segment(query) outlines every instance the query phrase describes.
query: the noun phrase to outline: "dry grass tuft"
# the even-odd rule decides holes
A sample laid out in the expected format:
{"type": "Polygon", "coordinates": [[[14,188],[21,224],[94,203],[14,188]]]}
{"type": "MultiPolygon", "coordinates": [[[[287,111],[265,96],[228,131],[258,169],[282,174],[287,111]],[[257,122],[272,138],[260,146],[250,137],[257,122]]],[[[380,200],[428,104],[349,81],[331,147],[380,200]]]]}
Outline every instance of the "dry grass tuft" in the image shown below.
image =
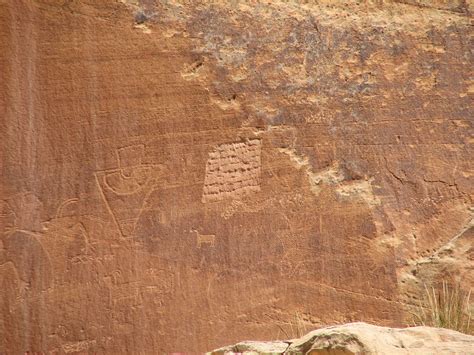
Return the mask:
{"type": "Polygon", "coordinates": [[[288,339],[296,339],[301,337],[307,334],[310,330],[301,313],[296,312],[293,319],[288,323],[288,329],[286,330],[281,326],[277,324],[279,331],[278,335],[280,335],[280,331],[288,339]]]}
{"type": "Polygon", "coordinates": [[[471,291],[464,291],[459,284],[449,286],[447,282],[443,282],[441,288],[435,289],[434,287],[428,288],[425,284],[425,290],[424,301],[420,303],[415,312],[413,312],[414,320],[415,325],[422,325],[435,327],[452,329],[458,331],[468,334],[472,334],[471,322],[472,314],[470,307],[470,301],[471,291]]]}

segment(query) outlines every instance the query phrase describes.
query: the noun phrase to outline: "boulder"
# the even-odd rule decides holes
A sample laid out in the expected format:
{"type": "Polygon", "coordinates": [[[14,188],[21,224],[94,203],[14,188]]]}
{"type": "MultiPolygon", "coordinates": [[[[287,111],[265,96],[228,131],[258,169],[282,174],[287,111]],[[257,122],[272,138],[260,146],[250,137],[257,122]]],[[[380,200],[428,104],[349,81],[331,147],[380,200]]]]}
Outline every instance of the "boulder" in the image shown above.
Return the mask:
{"type": "Polygon", "coordinates": [[[463,334],[453,330],[421,326],[408,328],[392,328],[373,325],[361,322],[322,328],[311,332],[300,338],[285,342],[253,342],[247,341],[212,351],[211,354],[252,353],[279,354],[312,354],[316,355],[331,354],[345,355],[354,354],[464,354],[474,354],[474,336],[463,334]]]}

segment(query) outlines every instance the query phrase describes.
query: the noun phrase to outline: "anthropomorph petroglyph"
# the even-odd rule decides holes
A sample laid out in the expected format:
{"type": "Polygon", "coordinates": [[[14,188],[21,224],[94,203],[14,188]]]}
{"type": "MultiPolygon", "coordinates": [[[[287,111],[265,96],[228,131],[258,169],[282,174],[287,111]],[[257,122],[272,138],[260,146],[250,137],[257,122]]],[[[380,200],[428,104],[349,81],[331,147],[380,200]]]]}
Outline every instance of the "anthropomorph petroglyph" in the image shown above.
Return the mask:
{"type": "Polygon", "coordinates": [[[14,229],[16,224],[16,216],[12,208],[8,202],[6,201],[0,201],[0,228],[1,236],[11,233],[14,229]]]}
{"type": "Polygon", "coordinates": [[[100,171],[95,173],[97,183],[101,192],[102,197],[121,234],[125,238],[132,237],[138,220],[143,210],[147,198],[152,191],[162,171],[161,166],[148,164],[141,164],[145,149],[145,145],[133,145],[117,149],[117,158],[118,168],[100,171]]]}
{"type": "Polygon", "coordinates": [[[261,139],[250,139],[245,141],[232,143],[222,144],[218,146],[210,152],[206,166],[206,172],[204,182],[202,201],[207,202],[222,200],[228,198],[235,198],[250,193],[260,191],[261,169],[261,139]]]}
{"type": "Polygon", "coordinates": [[[79,212],[80,199],[76,198],[69,198],[60,204],[54,217],[48,221],[43,223],[43,228],[44,236],[43,240],[45,245],[50,252],[55,254],[55,259],[60,260],[65,265],[70,261],[81,260],[90,256],[91,251],[91,247],[87,230],[80,218],[82,217],[79,212]]]}
{"type": "Polygon", "coordinates": [[[29,193],[25,194],[21,194],[12,199],[12,204],[2,201],[0,207],[0,235],[1,241],[0,248],[0,265],[11,263],[19,280],[21,281],[22,288],[26,288],[32,291],[41,291],[47,289],[51,284],[52,269],[49,255],[43,245],[39,234],[34,230],[34,226],[42,224],[40,222],[21,215],[28,214],[31,209],[34,212],[32,217],[36,217],[42,207],[38,198],[32,194],[29,193]],[[23,209],[15,212],[11,206],[23,207],[23,209]],[[26,204],[29,202],[33,204],[26,204]]]}

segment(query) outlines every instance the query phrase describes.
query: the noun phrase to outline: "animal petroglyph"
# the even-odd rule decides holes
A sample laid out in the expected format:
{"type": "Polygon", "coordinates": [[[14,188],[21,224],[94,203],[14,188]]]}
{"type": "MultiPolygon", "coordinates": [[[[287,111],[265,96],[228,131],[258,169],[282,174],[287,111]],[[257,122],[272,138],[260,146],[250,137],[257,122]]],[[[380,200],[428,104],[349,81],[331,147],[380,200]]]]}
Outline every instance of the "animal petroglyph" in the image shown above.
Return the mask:
{"type": "Polygon", "coordinates": [[[196,243],[198,248],[200,248],[204,245],[212,246],[213,248],[215,245],[215,241],[216,237],[215,235],[207,234],[209,235],[204,234],[200,234],[198,230],[192,229],[193,233],[194,231],[196,235],[196,243]]]}
{"type": "Polygon", "coordinates": [[[137,222],[140,216],[143,211],[146,199],[153,190],[157,177],[161,171],[161,166],[142,164],[142,158],[144,154],[144,145],[134,145],[118,149],[117,152],[118,168],[100,171],[95,173],[96,180],[102,195],[103,199],[121,234],[125,238],[132,237],[137,222]]]}
{"type": "Polygon", "coordinates": [[[261,139],[250,139],[245,141],[219,145],[214,150],[210,152],[206,166],[206,172],[204,182],[202,201],[209,202],[238,197],[247,194],[260,191],[261,171],[261,139]]]}

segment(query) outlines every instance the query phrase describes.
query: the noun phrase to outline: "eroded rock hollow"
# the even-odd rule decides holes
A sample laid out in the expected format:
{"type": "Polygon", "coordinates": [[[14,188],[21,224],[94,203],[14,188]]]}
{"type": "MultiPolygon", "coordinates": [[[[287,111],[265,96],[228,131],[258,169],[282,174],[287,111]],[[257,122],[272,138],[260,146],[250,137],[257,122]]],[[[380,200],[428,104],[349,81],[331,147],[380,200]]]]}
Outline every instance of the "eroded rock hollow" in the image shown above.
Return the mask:
{"type": "Polygon", "coordinates": [[[472,210],[473,109],[471,1],[306,1],[0,0],[0,167],[0,352],[50,351],[71,352],[143,352],[204,351],[246,339],[274,340],[298,313],[311,328],[356,320],[398,327],[408,324],[407,307],[415,303],[423,284],[453,279],[468,288],[474,284],[472,210]]]}

